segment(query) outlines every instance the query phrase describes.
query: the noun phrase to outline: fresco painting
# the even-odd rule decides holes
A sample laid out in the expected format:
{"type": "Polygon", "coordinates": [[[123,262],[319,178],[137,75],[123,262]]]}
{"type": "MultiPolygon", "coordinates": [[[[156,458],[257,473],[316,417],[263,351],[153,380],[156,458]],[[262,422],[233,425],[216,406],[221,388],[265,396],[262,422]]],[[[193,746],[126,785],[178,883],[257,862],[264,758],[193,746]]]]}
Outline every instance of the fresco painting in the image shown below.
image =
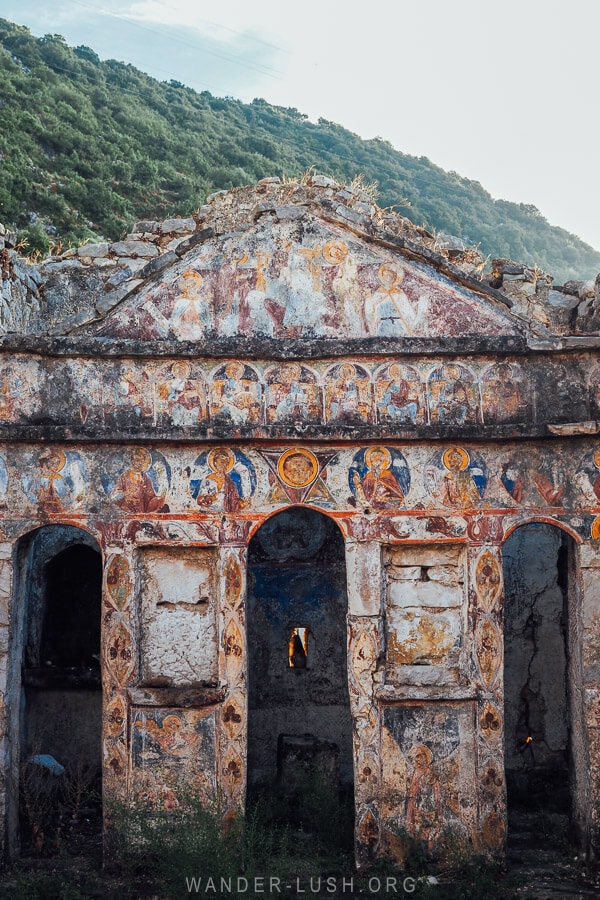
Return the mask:
{"type": "Polygon", "coordinates": [[[425,487],[433,501],[445,507],[466,509],[479,506],[484,495],[487,484],[486,468],[482,459],[478,454],[468,451],[463,447],[454,446],[438,451],[430,460],[425,469],[425,487]]]}
{"type": "MultiPolygon", "coordinates": [[[[207,360],[173,359],[163,364],[133,358],[120,362],[109,360],[101,368],[95,361],[86,366],[81,360],[59,358],[45,364],[19,357],[1,370],[5,385],[0,384],[0,425],[38,424],[49,399],[44,392],[51,391],[56,423],[64,429],[68,439],[79,432],[84,436],[103,424],[117,434],[142,433],[149,439],[167,429],[200,429],[204,434],[211,424],[244,426],[263,425],[266,429],[290,425],[319,425],[343,436],[346,424],[367,430],[375,423],[393,433],[399,428],[431,430],[432,434],[457,432],[470,424],[492,429],[500,425],[510,433],[512,425],[532,429],[547,416],[539,397],[544,383],[534,366],[526,371],[515,359],[491,365],[476,360],[467,367],[459,361],[407,363],[397,360],[382,364],[377,358],[345,356],[343,363],[326,359],[277,363],[268,360],[245,362],[236,359],[213,364],[207,360]],[[63,385],[57,394],[53,385],[63,385]]],[[[566,379],[572,381],[576,360],[566,360],[562,368],[566,379]]],[[[560,413],[555,419],[559,423],[566,418],[560,413]]],[[[586,399],[588,415],[594,411],[586,399]]]]}
{"type": "Polygon", "coordinates": [[[135,663],[133,653],[133,641],[131,631],[120,619],[108,628],[105,640],[105,657],[107,666],[117,685],[121,687],[127,684],[128,680],[134,671],[135,663]]]}
{"type": "MultiPolygon", "coordinates": [[[[387,826],[405,830],[420,843],[427,856],[434,857],[439,847],[439,840],[443,832],[452,832],[455,840],[471,840],[476,819],[476,805],[474,799],[466,794],[464,786],[471,779],[475,780],[475,772],[471,723],[472,709],[470,704],[438,703],[433,711],[430,704],[409,703],[385,707],[383,719],[384,733],[397,747],[405,768],[404,793],[400,803],[387,818],[387,826]]],[[[385,770],[384,793],[394,791],[395,787],[389,780],[389,769],[385,770]]]]}
{"type": "Polygon", "coordinates": [[[537,507],[541,506],[562,507],[567,487],[566,476],[563,463],[552,454],[540,455],[537,450],[530,453],[512,455],[502,463],[500,479],[505,489],[518,505],[537,507]]]}
{"type": "Polygon", "coordinates": [[[255,424],[259,422],[261,409],[261,388],[257,372],[246,364],[236,361],[221,366],[213,375],[210,394],[210,413],[212,418],[216,420],[220,419],[238,425],[255,424]]]}
{"type": "MultiPolygon", "coordinates": [[[[334,511],[381,515],[381,522],[365,520],[370,533],[375,529],[380,538],[440,534],[450,538],[465,534],[474,542],[501,542],[507,526],[503,521],[507,509],[528,508],[566,510],[573,499],[594,511],[600,504],[600,454],[594,442],[584,438],[575,471],[570,478],[553,442],[524,454],[510,445],[494,450],[482,444],[454,445],[443,444],[432,454],[424,447],[393,443],[326,448],[321,444],[289,444],[269,449],[218,444],[197,455],[193,444],[175,451],[137,444],[100,452],[90,445],[76,450],[64,443],[35,451],[24,445],[18,454],[0,455],[0,505],[25,499],[44,516],[78,515],[89,507],[111,509],[110,516],[133,516],[214,514],[268,511],[272,506],[307,502],[334,511]],[[424,520],[403,518],[405,512],[422,512],[424,520]],[[22,459],[27,459],[27,473],[23,473],[22,459]]],[[[587,526],[561,512],[562,519],[577,532],[590,533],[587,526]]],[[[359,518],[347,522],[353,534],[360,525],[359,518]]],[[[170,527],[192,534],[183,522],[170,527]]],[[[106,512],[100,524],[105,532],[109,527],[106,512]]]]}
{"type": "Polygon", "coordinates": [[[490,702],[485,702],[479,716],[479,730],[489,745],[496,745],[501,739],[503,735],[502,728],[502,718],[498,709],[490,702]]]}
{"type": "Polygon", "coordinates": [[[426,406],[424,396],[424,388],[417,370],[410,366],[402,365],[398,363],[391,363],[377,371],[375,378],[375,400],[379,421],[383,423],[391,422],[396,424],[422,424],[426,419],[426,406]]]}
{"type": "Polygon", "coordinates": [[[380,510],[406,507],[406,498],[410,489],[411,478],[407,462],[401,452],[393,448],[379,446],[359,451],[355,456],[349,471],[349,484],[355,503],[365,510],[369,509],[380,510]]]}
{"type": "Polygon", "coordinates": [[[527,398],[528,392],[527,387],[524,383],[524,374],[522,368],[515,363],[503,362],[492,366],[484,373],[481,380],[483,411],[483,420],[501,423],[510,423],[526,421],[531,412],[527,398]]]}
{"type": "Polygon", "coordinates": [[[565,423],[588,420],[591,416],[589,393],[587,386],[588,374],[586,364],[582,370],[577,361],[570,371],[563,361],[553,361],[545,367],[545,371],[537,371],[537,387],[536,391],[539,396],[551,398],[551,406],[547,413],[549,420],[556,423],[565,423]]]}
{"type": "Polygon", "coordinates": [[[207,803],[212,802],[216,796],[215,717],[213,711],[185,709],[175,709],[133,708],[131,722],[131,766],[132,788],[135,797],[166,809],[176,809],[186,792],[193,789],[199,799],[207,803]]]}
{"type": "Polygon", "coordinates": [[[0,424],[8,422],[20,422],[38,413],[41,406],[41,400],[39,386],[43,379],[39,363],[31,360],[17,358],[12,359],[11,364],[0,366],[0,424]]]}
{"type": "Polygon", "coordinates": [[[110,605],[119,612],[123,611],[127,605],[132,591],[132,579],[129,562],[123,554],[118,553],[111,556],[108,561],[106,568],[106,586],[105,605],[110,605]]]}
{"type": "MultiPolygon", "coordinates": [[[[347,690],[353,745],[346,772],[354,776],[356,859],[361,866],[383,852],[403,860],[408,836],[434,859],[449,832],[462,848],[502,851],[507,829],[504,803],[503,544],[507,535],[532,520],[553,523],[573,535],[577,598],[593,613],[600,532],[600,373],[594,335],[556,333],[539,318],[528,323],[522,311],[543,308],[549,322],[555,308],[528,281],[510,280],[517,316],[486,278],[475,278],[468,259],[459,278],[455,257],[431,242],[421,254],[408,221],[387,232],[388,210],[374,218],[358,195],[349,203],[330,184],[317,199],[308,182],[283,184],[267,179],[259,187],[217,196],[190,220],[143,231],[148,251],[129,280],[115,246],[98,262],[81,257],[58,270],[56,284],[66,285],[76,268],[81,325],[42,305],[35,317],[48,332],[6,335],[0,372],[0,620],[10,606],[13,561],[24,559],[41,526],[50,525],[48,544],[80,528],[84,545],[96,539],[104,561],[101,619],[103,789],[107,798],[134,796],[173,812],[189,789],[207,803],[218,797],[224,821],[232,822],[244,801],[252,753],[247,744],[251,717],[246,578],[250,540],[302,577],[304,560],[330,530],[342,534],[347,567],[346,660],[339,680],[347,690]],[[277,538],[276,518],[284,520],[285,542],[277,538]],[[125,282],[114,291],[116,271],[125,282]]],[[[598,781],[593,732],[599,718],[595,703],[583,710],[579,740],[590,761],[590,791],[598,781]]],[[[11,659],[0,646],[0,668],[13,679],[11,702],[19,695],[20,648],[11,659]]],[[[595,640],[586,624],[582,649],[584,662],[597,658],[595,640]]],[[[55,283],[48,277],[43,292],[58,306],[55,283]]],[[[310,651],[301,677],[324,676],[310,667],[310,651]]],[[[281,658],[290,660],[287,631],[281,658]]]]}
{"type": "Polygon", "coordinates": [[[475,570],[475,588],[479,602],[486,611],[491,611],[497,599],[500,597],[502,589],[502,575],[500,566],[494,554],[489,550],[485,550],[478,559],[475,570]]]}
{"type": "Polygon", "coordinates": [[[476,654],[481,674],[486,687],[490,687],[498,674],[502,660],[502,641],[498,628],[490,618],[482,618],[477,627],[475,636],[476,654]]]}
{"type": "Polygon", "coordinates": [[[600,448],[597,448],[592,451],[588,452],[582,459],[576,473],[576,480],[581,489],[586,500],[594,505],[600,504],[600,448]]]}
{"type": "Polygon", "coordinates": [[[206,387],[201,373],[196,366],[184,360],[173,363],[158,376],[155,388],[157,417],[159,422],[177,427],[194,426],[206,419],[208,414],[208,407],[206,387]]]}
{"type": "Polygon", "coordinates": [[[422,334],[433,336],[458,335],[484,329],[488,334],[519,333],[515,324],[502,309],[475,304],[467,291],[417,262],[399,264],[398,256],[375,245],[368,246],[336,227],[313,223],[304,230],[302,223],[260,222],[234,238],[212,239],[186,256],[160,283],[142,288],[128,305],[89,330],[104,336],[124,337],[134,329],[140,337],[196,341],[207,335],[253,334],[283,338],[323,336],[362,337],[398,337],[422,334]]]}
{"type": "Polygon", "coordinates": [[[368,422],[372,416],[372,408],[371,387],[369,374],[364,367],[350,363],[343,363],[333,367],[326,375],[325,392],[325,412],[327,421],[345,423],[368,422]]]}
{"type": "Polygon", "coordinates": [[[314,504],[325,507],[333,508],[338,505],[328,486],[328,476],[327,465],[337,457],[334,451],[310,450],[309,448],[295,446],[285,451],[275,450],[263,450],[261,454],[269,468],[268,480],[269,490],[265,501],[267,505],[274,505],[294,503],[314,504]]]}
{"type": "Polygon", "coordinates": [[[165,500],[169,489],[171,477],[171,468],[164,456],[155,450],[149,450],[144,447],[134,447],[116,455],[112,462],[110,469],[105,469],[101,476],[103,487],[110,500],[126,514],[160,513],[169,512],[169,507],[165,500]],[[114,472],[119,473],[115,479],[114,472]]]}
{"type": "Polygon", "coordinates": [[[30,502],[38,507],[40,514],[46,515],[74,511],[81,507],[86,498],[87,488],[87,469],[84,457],[77,451],[50,447],[40,452],[35,463],[35,471],[22,474],[21,483],[24,492],[30,502]]]}
{"type": "Polygon", "coordinates": [[[457,425],[474,424],[481,421],[479,398],[477,387],[473,373],[464,365],[454,363],[442,365],[431,374],[428,381],[428,388],[432,422],[437,422],[442,425],[457,425]]]}
{"type": "Polygon", "coordinates": [[[291,421],[321,423],[323,415],[322,409],[321,390],[317,382],[317,375],[307,367],[296,363],[288,363],[266,371],[264,376],[266,419],[266,423],[291,421]]]}
{"type": "Polygon", "coordinates": [[[141,367],[132,361],[121,364],[120,368],[113,383],[104,383],[102,388],[104,416],[110,421],[114,420],[119,427],[138,427],[145,423],[149,424],[153,422],[154,416],[154,394],[151,371],[141,367]]]}
{"type": "Polygon", "coordinates": [[[117,694],[108,701],[106,709],[106,719],[108,726],[108,736],[111,738],[118,738],[123,736],[125,731],[127,720],[127,711],[126,698],[120,694],[117,694]]]}
{"type": "Polygon", "coordinates": [[[225,447],[219,447],[201,454],[195,461],[189,482],[191,495],[198,507],[204,510],[215,510],[229,513],[241,511],[249,505],[256,488],[256,471],[250,459],[243,452],[225,447]]]}
{"type": "Polygon", "coordinates": [[[203,278],[199,271],[190,268],[183,272],[176,282],[176,296],[169,319],[170,329],[177,338],[184,340],[199,340],[211,326],[211,314],[207,293],[203,286],[203,278]]]}
{"type": "Polygon", "coordinates": [[[411,301],[402,288],[404,277],[404,271],[398,267],[382,264],[377,270],[378,289],[365,299],[365,321],[368,334],[391,336],[401,334],[412,335],[423,325],[428,303],[427,294],[420,296],[417,302],[411,301]]]}

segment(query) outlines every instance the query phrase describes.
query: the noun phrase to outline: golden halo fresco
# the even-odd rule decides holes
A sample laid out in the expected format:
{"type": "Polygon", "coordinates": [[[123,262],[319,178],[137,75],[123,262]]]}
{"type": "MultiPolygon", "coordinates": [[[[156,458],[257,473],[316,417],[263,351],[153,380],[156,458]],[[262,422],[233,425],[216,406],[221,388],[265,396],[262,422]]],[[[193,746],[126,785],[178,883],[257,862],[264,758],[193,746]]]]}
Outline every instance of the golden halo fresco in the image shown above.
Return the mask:
{"type": "Polygon", "coordinates": [[[307,487],[314,481],[318,474],[319,466],[317,459],[311,451],[301,448],[290,448],[281,455],[277,465],[278,474],[282,481],[289,486],[295,488],[307,487]]]}
{"type": "Polygon", "coordinates": [[[461,461],[458,467],[460,471],[464,471],[468,467],[470,460],[469,455],[466,450],[460,447],[450,447],[443,453],[442,460],[446,469],[450,470],[455,467],[450,463],[453,457],[459,456],[461,461]]]}

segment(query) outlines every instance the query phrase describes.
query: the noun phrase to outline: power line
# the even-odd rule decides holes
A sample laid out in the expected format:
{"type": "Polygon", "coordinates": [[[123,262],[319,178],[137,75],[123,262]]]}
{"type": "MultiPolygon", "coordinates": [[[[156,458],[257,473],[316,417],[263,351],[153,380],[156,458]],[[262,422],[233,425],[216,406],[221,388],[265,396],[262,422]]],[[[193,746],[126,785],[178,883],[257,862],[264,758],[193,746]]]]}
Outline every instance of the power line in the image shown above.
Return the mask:
{"type": "MultiPolygon", "coordinates": [[[[389,173],[394,177],[406,180],[408,189],[411,185],[420,186],[438,185],[448,192],[450,186],[447,178],[410,172],[408,173],[389,173]]],[[[356,155],[350,156],[337,150],[329,150],[322,148],[317,151],[322,155],[326,153],[331,157],[330,161],[333,165],[345,162],[355,167],[358,172],[361,164],[356,155]]],[[[294,156],[298,156],[299,148],[293,141],[279,135],[275,135],[264,125],[260,125],[260,135],[265,136],[277,141],[278,145],[292,151],[294,156]]],[[[142,98],[147,99],[143,91],[118,85],[118,90],[123,93],[142,98]]],[[[55,63],[51,65],[47,64],[51,68],[79,78],[81,73],[55,63]]],[[[364,144],[375,143],[374,139],[368,139],[362,138],[337,123],[331,123],[336,127],[351,134],[354,138],[364,144]]],[[[407,155],[389,145],[390,151],[394,154],[411,159],[422,165],[420,158],[407,155]]],[[[98,9],[82,0],[67,0],[69,2],[98,9]]],[[[137,71],[154,81],[153,77],[148,75],[141,70],[137,71]]],[[[252,105],[248,102],[240,99],[239,102],[245,105],[252,105]]],[[[197,93],[196,89],[185,86],[193,93],[197,93]]],[[[213,91],[219,91],[211,85],[206,85],[213,91]]],[[[312,122],[308,123],[315,128],[319,127],[312,122]]],[[[120,63],[126,67],[131,64],[125,63],[120,63]]],[[[220,99],[217,93],[214,99],[220,99]]],[[[431,166],[436,165],[427,160],[431,166]]],[[[357,151],[365,151],[359,147],[357,151]]],[[[464,188],[460,183],[457,187],[464,188]]],[[[481,189],[490,196],[489,192],[481,189]]],[[[304,152],[302,147],[299,152],[304,152]]],[[[459,176],[463,180],[470,181],[459,176]]]]}
{"type": "MultiPolygon", "coordinates": [[[[239,54],[221,52],[175,36],[166,32],[137,21],[132,17],[125,14],[114,13],[108,10],[101,9],[83,0],[62,0],[67,2],[90,9],[99,14],[114,18],[120,21],[125,21],[132,26],[158,35],[162,38],[223,60],[227,62],[231,62],[272,78],[277,78],[284,73],[274,68],[251,61],[239,54]]],[[[242,32],[220,26],[237,36],[253,40],[280,51],[280,48],[254,37],[246,32],[242,32]]],[[[158,4],[165,8],[164,4],[158,4]]]]}

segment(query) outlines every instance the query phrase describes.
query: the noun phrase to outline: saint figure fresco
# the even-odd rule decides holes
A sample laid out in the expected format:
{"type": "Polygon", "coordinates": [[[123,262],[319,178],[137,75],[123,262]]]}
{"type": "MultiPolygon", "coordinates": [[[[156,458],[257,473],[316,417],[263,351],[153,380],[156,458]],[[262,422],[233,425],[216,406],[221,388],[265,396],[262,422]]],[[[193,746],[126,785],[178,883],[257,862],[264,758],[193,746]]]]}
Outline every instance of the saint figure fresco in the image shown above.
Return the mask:
{"type": "Polygon", "coordinates": [[[371,413],[370,382],[369,375],[363,367],[347,362],[333,367],[326,376],[326,417],[328,421],[340,422],[369,421],[371,413]]]}
{"type": "Polygon", "coordinates": [[[290,363],[273,368],[265,374],[265,401],[268,422],[277,422],[289,420],[294,421],[310,420],[320,422],[321,418],[321,401],[316,376],[312,373],[306,367],[296,363],[290,363]]]}
{"type": "Polygon", "coordinates": [[[197,424],[206,416],[206,393],[202,379],[193,375],[190,363],[184,360],[173,363],[157,385],[157,406],[159,412],[167,417],[174,426],[189,426],[197,424]]]}
{"type": "Polygon", "coordinates": [[[239,361],[233,361],[219,368],[213,377],[210,401],[210,410],[211,418],[220,418],[238,425],[258,423],[260,416],[260,387],[257,374],[252,368],[239,361]]]}
{"type": "Polygon", "coordinates": [[[425,469],[425,486],[433,501],[447,507],[458,508],[471,508],[479,505],[487,484],[487,478],[482,461],[461,447],[451,447],[437,453],[425,469]]]}
{"type": "Polygon", "coordinates": [[[417,371],[411,367],[393,363],[378,372],[375,387],[378,418],[380,422],[390,422],[402,424],[415,424],[423,420],[423,390],[417,371]]]}
{"type": "Polygon", "coordinates": [[[247,507],[256,488],[256,473],[253,465],[244,453],[223,446],[203,453],[196,459],[190,481],[190,492],[197,505],[203,509],[234,513],[247,507]]]}
{"type": "Polygon", "coordinates": [[[438,422],[443,425],[463,425],[467,423],[475,423],[479,420],[478,415],[478,394],[473,375],[466,367],[458,364],[445,364],[434,371],[429,378],[429,392],[432,422],[438,422]]]}
{"type": "MultiPolygon", "coordinates": [[[[138,514],[143,513],[168,512],[169,508],[164,502],[169,487],[170,469],[162,456],[155,451],[150,451],[143,447],[135,447],[129,453],[129,466],[123,470],[112,488],[107,491],[111,500],[125,512],[138,514]]],[[[105,475],[103,482],[106,489],[110,484],[110,479],[105,475]]]]}
{"type": "Polygon", "coordinates": [[[404,334],[409,335],[414,334],[416,329],[422,320],[426,309],[426,298],[420,298],[415,306],[400,286],[404,278],[404,272],[386,264],[381,264],[378,271],[379,288],[365,300],[365,319],[368,335],[394,336],[404,334]]]}
{"type": "Polygon", "coordinates": [[[515,422],[522,421],[527,411],[527,404],[521,381],[522,374],[519,368],[510,363],[500,363],[488,369],[482,380],[482,386],[484,417],[486,421],[497,422],[515,422]]]}
{"type": "Polygon", "coordinates": [[[104,405],[105,413],[110,417],[114,417],[125,425],[130,424],[139,424],[143,419],[153,416],[153,399],[152,384],[148,372],[139,367],[135,368],[131,365],[124,365],[114,389],[114,396],[108,390],[104,405]]]}
{"type": "Polygon", "coordinates": [[[410,749],[409,756],[413,762],[414,768],[408,791],[408,796],[406,814],[407,831],[424,844],[425,849],[429,852],[433,849],[434,843],[442,827],[442,805],[441,792],[439,780],[432,767],[433,756],[431,750],[426,745],[417,745],[410,749]]]}
{"type": "Polygon", "coordinates": [[[410,473],[404,456],[397,450],[385,447],[376,446],[360,451],[355,456],[349,471],[349,484],[356,502],[364,509],[371,508],[375,510],[404,508],[406,496],[410,488],[410,473]]]}
{"type": "Polygon", "coordinates": [[[208,300],[203,289],[203,277],[197,270],[187,270],[180,276],[177,283],[178,293],[174,303],[170,318],[171,331],[180,339],[196,340],[202,337],[210,325],[210,310],[208,300]]]}
{"type": "Polygon", "coordinates": [[[87,477],[85,462],[77,451],[64,451],[58,448],[48,448],[39,455],[37,472],[30,474],[24,474],[22,478],[22,486],[29,499],[38,505],[40,511],[46,514],[58,514],[80,506],[85,498],[87,477]]]}
{"type": "Polygon", "coordinates": [[[500,479],[505,489],[516,502],[522,505],[533,506],[545,505],[561,507],[566,489],[565,476],[561,462],[552,458],[547,459],[535,452],[514,454],[509,460],[502,464],[500,479]]]}

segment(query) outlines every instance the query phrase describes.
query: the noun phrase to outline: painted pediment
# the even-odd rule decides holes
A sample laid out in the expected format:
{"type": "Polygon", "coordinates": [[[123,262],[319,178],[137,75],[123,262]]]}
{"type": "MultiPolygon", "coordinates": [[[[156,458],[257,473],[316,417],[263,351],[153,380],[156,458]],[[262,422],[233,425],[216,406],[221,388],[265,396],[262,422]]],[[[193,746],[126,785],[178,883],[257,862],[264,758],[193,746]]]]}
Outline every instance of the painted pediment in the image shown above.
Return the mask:
{"type": "Polygon", "coordinates": [[[206,343],[212,339],[254,338],[282,340],[293,339],[350,339],[420,338],[436,341],[474,337],[522,337],[522,327],[501,302],[461,283],[435,267],[380,242],[368,240],[308,213],[288,221],[265,215],[239,232],[210,236],[161,271],[157,277],[141,284],[101,320],[82,329],[85,335],[124,340],[206,343]]]}

